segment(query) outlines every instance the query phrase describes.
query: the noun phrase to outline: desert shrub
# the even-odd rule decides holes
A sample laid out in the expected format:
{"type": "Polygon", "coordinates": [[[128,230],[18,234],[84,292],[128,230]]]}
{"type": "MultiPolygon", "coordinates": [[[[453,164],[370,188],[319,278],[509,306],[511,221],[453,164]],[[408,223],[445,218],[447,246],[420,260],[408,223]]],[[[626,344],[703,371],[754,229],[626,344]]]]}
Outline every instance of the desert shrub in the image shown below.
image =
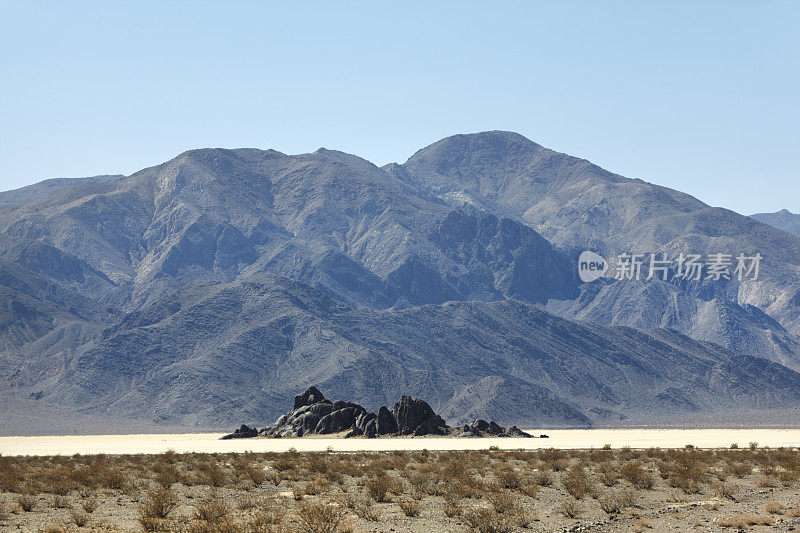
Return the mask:
{"type": "Polygon", "coordinates": [[[728,499],[734,499],[737,492],[736,486],[731,483],[720,482],[713,487],[717,495],[720,497],[728,499]]]}
{"type": "Polygon", "coordinates": [[[532,527],[532,524],[537,517],[530,509],[520,504],[516,503],[507,513],[514,524],[523,529],[528,529],[532,527]]]}
{"type": "Polygon", "coordinates": [[[94,498],[87,498],[81,502],[81,507],[85,512],[90,513],[94,512],[98,505],[98,501],[94,498]]]}
{"type": "Polygon", "coordinates": [[[635,497],[632,491],[619,491],[615,492],[611,491],[607,491],[607,492],[599,496],[597,500],[602,510],[608,514],[616,514],[626,508],[635,506],[635,497]]]}
{"type": "Polygon", "coordinates": [[[321,503],[303,503],[298,511],[299,519],[303,526],[303,530],[309,533],[335,533],[343,520],[343,516],[339,508],[329,504],[321,503]]]}
{"type": "Polygon", "coordinates": [[[670,466],[669,475],[669,481],[671,486],[682,489],[686,494],[695,493],[699,493],[701,489],[701,484],[705,482],[707,477],[707,469],[701,457],[696,452],[691,451],[679,452],[670,466]]]}
{"type": "Polygon", "coordinates": [[[751,526],[762,525],[768,526],[773,524],[774,520],[770,517],[755,515],[741,515],[727,518],[723,518],[717,521],[716,525],[720,527],[729,527],[743,530],[751,526]]]}
{"type": "Polygon", "coordinates": [[[773,488],[778,486],[778,481],[774,476],[770,475],[765,475],[760,478],[758,482],[758,486],[764,488],[773,488]]]}
{"type": "Polygon", "coordinates": [[[462,511],[462,508],[459,500],[453,499],[445,499],[444,506],[443,510],[445,515],[449,518],[453,518],[461,515],[462,511]]]}
{"type": "Polygon", "coordinates": [[[532,474],[530,480],[539,486],[548,487],[553,484],[553,478],[552,474],[548,471],[544,470],[535,470],[532,474]]]}
{"type": "Polygon", "coordinates": [[[70,508],[71,506],[68,498],[64,497],[66,496],[54,495],[52,503],[52,507],[56,509],[63,509],[70,508]]]}
{"type": "Polygon", "coordinates": [[[99,485],[105,488],[115,490],[124,490],[128,482],[128,478],[123,471],[117,468],[105,468],[97,473],[96,478],[99,485]]]}
{"type": "Polygon", "coordinates": [[[778,473],[778,479],[783,487],[789,487],[796,483],[800,477],[800,473],[796,470],[783,470],[778,473]]]}
{"type": "Polygon", "coordinates": [[[254,509],[258,508],[261,503],[261,499],[257,497],[253,496],[244,496],[237,501],[237,506],[239,510],[246,511],[250,511],[254,509]]]}
{"type": "Polygon", "coordinates": [[[527,496],[532,498],[536,498],[538,494],[539,490],[539,486],[534,480],[529,477],[527,477],[522,480],[520,485],[518,489],[519,492],[527,496]]]}
{"type": "Polygon", "coordinates": [[[15,500],[16,502],[24,512],[29,512],[33,510],[37,503],[37,500],[35,496],[27,494],[19,495],[15,500]]]}
{"type": "Polygon", "coordinates": [[[505,491],[496,491],[498,492],[493,492],[487,495],[487,498],[496,512],[499,514],[503,514],[513,509],[514,505],[514,501],[511,495],[505,491]]]}
{"type": "Polygon", "coordinates": [[[142,518],[148,519],[163,519],[167,518],[177,505],[177,499],[174,493],[169,489],[159,488],[149,492],[144,502],[140,504],[139,508],[140,524],[142,518]]]}
{"type": "Polygon", "coordinates": [[[559,509],[559,511],[564,517],[569,518],[576,518],[580,512],[580,503],[574,498],[567,498],[562,503],[559,509]]]}
{"type": "Polygon", "coordinates": [[[199,484],[203,484],[217,488],[224,486],[227,480],[228,474],[214,461],[208,461],[197,465],[196,479],[199,484]]]}
{"type": "Polygon", "coordinates": [[[380,519],[376,507],[373,505],[372,500],[366,497],[356,496],[349,496],[343,500],[343,505],[353,511],[359,518],[372,522],[376,522],[380,519]]]}
{"type": "Polygon", "coordinates": [[[585,469],[579,466],[575,466],[565,473],[562,479],[562,482],[565,489],[570,495],[579,500],[591,492],[591,483],[585,469]]]}
{"type": "Polygon", "coordinates": [[[412,499],[405,498],[398,500],[397,504],[406,516],[410,517],[414,517],[419,516],[420,512],[420,506],[418,502],[412,499]]]}
{"type": "Polygon", "coordinates": [[[168,463],[159,466],[159,468],[156,472],[155,481],[164,488],[167,489],[171,488],[173,484],[178,482],[182,479],[180,473],[175,465],[168,463]]]}
{"type": "MultiPolygon", "coordinates": [[[[504,488],[514,490],[519,489],[521,482],[520,477],[514,468],[507,464],[504,464],[494,472],[499,484],[504,488]]],[[[466,469],[462,469],[458,472],[464,472],[466,469]]]]}
{"type": "Polygon", "coordinates": [[[639,461],[630,461],[622,466],[619,472],[621,476],[638,489],[651,489],[653,486],[655,481],[653,477],[642,465],[639,461]]]}
{"type": "Polygon", "coordinates": [[[464,513],[464,520],[470,529],[477,533],[510,533],[514,528],[512,521],[509,517],[503,516],[490,509],[482,508],[477,508],[464,513]]]}
{"type": "Polygon", "coordinates": [[[384,472],[370,478],[365,485],[370,497],[377,502],[384,502],[388,501],[388,494],[395,486],[395,482],[389,475],[384,472]]]}
{"type": "Polygon", "coordinates": [[[725,470],[728,474],[738,478],[742,478],[746,476],[751,474],[752,470],[752,465],[746,462],[730,462],[725,465],[725,470]]]}
{"type": "Polygon", "coordinates": [[[222,500],[213,497],[207,501],[196,506],[195,513],[195,518],[209,523],[218,523],[225,517],[228,515],[229,511],[228,505],[222,500]]]}
{"type": "Polygon", "coordinates": [[[331,482],[325,477],[317,476],[312,480],[306,483],[304,489],[305,494],[310,495],[316,495],[324,493],[330,491],[331,482]]]}
{"type": "Polygon", "coordinates": [[[71,511],[70,516],[73,523],[78,527],[82,527],[86,525],[89,521],[89,514],[85,511],[81,509],[75,509],[71,511]]]}
{"type": "Polygon", "coordinates": [[[783,514],[784,510],[785,510],[785,506],[779,502],[774,500],[766,502],[764,509],[766,513],[771,514],[783,514]]]}

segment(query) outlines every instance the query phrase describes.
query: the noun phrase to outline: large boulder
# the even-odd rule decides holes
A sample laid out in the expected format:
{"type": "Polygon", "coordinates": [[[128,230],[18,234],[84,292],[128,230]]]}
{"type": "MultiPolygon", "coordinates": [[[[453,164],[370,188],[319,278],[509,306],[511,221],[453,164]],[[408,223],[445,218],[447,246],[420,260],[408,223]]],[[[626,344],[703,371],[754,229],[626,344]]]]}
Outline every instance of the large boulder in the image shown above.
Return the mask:
{"type": "Polygon", "coordinates": [[[400,433],[405,435],[412,434],[418,435],[431,434],[445,434],[449,428],[441,417],[435,414],[435,413],[428,403],[421,399],[416,399],[404,395],[395,405],[392,413],[397,423],[398,427],[400,433]]]}
{"type": "Polygon", "coordinates": [[[343,432],[354,428],[357,416],[366,411],[362,406],[355,405],[333,411],[329,414],[321,418],[314,431],[316,434],[327,434],[343,432]]]}
{"type": "Polygon", "coordinates": [[[395,434],[399,432],[397,421],[391,411],[390,412],[386,406],[381,406],[377,415],[377,423],[376,430],[378,435],[386,435],[395,434]]]}
{"type": "Polygon", "coordinates": [[[298,408],[314,404],[323,401],[325,399],[321,392],[314,386],[310,386],[307,390],[295,397],[293,410],[297,410],[298,408]]]}
{"type": "Polygon", "coordinates": [[[221,439],[225,440],[229,439],[244,438],[249,438],[258,436],[259,434],[258,430],[255,427],[251,428],[246,425],[242,425],[233,432],[233,433],[222,436],[221,439]]]}

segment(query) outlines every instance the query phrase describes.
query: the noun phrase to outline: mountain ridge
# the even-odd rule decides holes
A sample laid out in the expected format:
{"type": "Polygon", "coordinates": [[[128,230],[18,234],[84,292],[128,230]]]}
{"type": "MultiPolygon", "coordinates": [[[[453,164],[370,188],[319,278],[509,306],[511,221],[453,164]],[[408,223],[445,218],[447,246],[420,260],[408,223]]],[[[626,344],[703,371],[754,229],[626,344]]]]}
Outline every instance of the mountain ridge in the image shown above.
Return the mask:
{"type": "MultiPolygon", "coordinates": [[[[634,402],[608,403],[610,398],[648,390],[641,385],[658,373],[637,373],[624,388],[612,380],[614,363],[603,370],[607,383],[582,372],[583,389],[565,386],[565,367],[577,364],[570,350],[542,338],[539,345],[518,339],[532,354],[550,348],[563,365],[549,381],[515,367],[526,358],[513,345],[514,365],[488,346],[508,343],[498,331],[481,329],[484,320],[517,339],[511,314],[520,313],[530,324],[557,320],[566,345],[577,351],[577,335],[598,335],[616,349],[629,338],[650,358],[659,358],[656,346],[691,364],[695,373],[666,374],[657,404],[670,406],[662,415],[735,409],[729,387],[708,380],[715,363],[732,384],[749,378],[760,385],[743,394],[747,408],[793,406],[791,387],[800,359],[800,239],[749,218],[705,204],[681,192],[613,174],[585,160],[549,150],[515,133],[495,131],[449,137],[416,151],[405,163],[377,166],[357,156],[325,148],[298,156],[260,149],[197,149],[128,176],[36,187],[9,197],[29,200],[0,209],[0,260],[41,279],[48,291],[92,310],[75,314],[53,305],[39,290],[40,305],[12,292],[12,300],[39,312],[36,319],[9,310],[0,338],[11,339],[0,352],[0,385],[103,418],[142,416],[157,397],[160,411],[150,423],[225,425],[219,417],[272,412],[270,405],[286,401],[275,379],[241,359],[254,345],[266,368],[278,369],[286,342],[298,340],[273,324],[241,315],[241,306],[276,311],[258,298],[274,299],[303,343],[316,347],[293,389],[304,389],[312,380],[336,392],[361,386],[368,407],[396,386],[432,400],[454,420],[471,413],[510,424],[522,421],[503,418],[512,397],[530,406],[530,423],[604,423],[614,417],[641,416],[634,402]],[[575,264],[580,249],[593,249],[608,256],[622,251],[664,253],[730,251],[735,247],[765,255],[763,280],[685,283],[604,280],[587,286],[577,279],[575,264]],[[417,330],[449,339],[429,361],[386,348],[418,336],[417,330]],[[191,311],[213,336],[196,346],[198,331],[180,302],[202,301],[202,290],[214,296],[215,316],[191,311]],[[314,374],[311,367],[334,368],[337,356],[354,364],[344,373],[314,374]],[[697,405],[680,390],[688,382],[703,383],[697,405]],[[309,290],[331,304],[327,314],[308,305],[309,290]],[[234,386],[237,382],[264,395],[252,403],[234,386]],[[471,346],[460,370],[451,346],[471,346]],[[772,391],[750,368],[776,374],[772,391]],[[176,322],[171,333],[154,334],[154,328],[167,318],[176,322]],[[736,355],[780,364],[742,362],[740,370],[730,363],[736,355]],[[112,376],[110,361],[132,378],[121,382],[112,376]],[[150,368],[151,381],[137,377],[136,365],[150,368]],[[370,342],[384,331],[394,336],[389,343],[370,342]],[[593,387],[607,392],[574,402],[593,387]],[[292,284],[289,292],[277,293],[278,279],[292,284]],[[458,311],[467,323],[456,325],[448,314],[458,311]],[[164,354],[162,346],[173,346],[178,355],[164,354]],[[328,340],[334,314],[340,322],[328,340]],[[227,371],[224,360],[240,370],[227,371]],[[369,362],[379,357],[385,368],[369,362]],[[495,362],[475,359],[479,353],[495,362]],[[202,396],[190,401],[190,390],[202,396]]],[[[11,276],[0,287],[13,291],[11,276]]],[[[577,367],[592,368],[586,358],[577,367]]]]}

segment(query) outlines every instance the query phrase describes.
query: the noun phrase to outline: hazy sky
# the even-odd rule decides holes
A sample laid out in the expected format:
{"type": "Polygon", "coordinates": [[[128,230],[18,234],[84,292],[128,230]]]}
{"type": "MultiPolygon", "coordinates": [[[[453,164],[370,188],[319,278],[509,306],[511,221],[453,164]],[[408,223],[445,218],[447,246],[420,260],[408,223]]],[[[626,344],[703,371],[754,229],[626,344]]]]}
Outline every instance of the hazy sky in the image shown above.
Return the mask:
{"type": "Polygon", "coordinates": [[[450,134],[496,129],[516,131],[545,146],[588,159],[612,171],[683,190],[709,203],[748,213],[786,208],[800,212],[800,175],[797,158],[800,139],[800,2],[569,2],[381,2],[253,2],[45,2],[0,0],[0,191],[49,178],[133,172],[197,147],[260,147],[300,154],[323,146],[356,154],[379,164],[406,159],[419,148],[450,134]]]}

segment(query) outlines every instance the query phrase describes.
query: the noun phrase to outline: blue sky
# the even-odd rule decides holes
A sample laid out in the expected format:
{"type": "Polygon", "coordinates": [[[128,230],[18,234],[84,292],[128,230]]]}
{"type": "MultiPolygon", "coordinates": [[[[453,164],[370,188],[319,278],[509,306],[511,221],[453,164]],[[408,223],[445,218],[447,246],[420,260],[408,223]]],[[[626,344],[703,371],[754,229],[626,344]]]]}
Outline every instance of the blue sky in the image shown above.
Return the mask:
{"type": "Polygon", "coordinates": [[[21,2],[0,0],[0,191],[48,178],[131,172],[168,159],[187,149],[212,146],[273,148],[289,153],[310,152],[321,146],[357,154],[379,164],[407,159],[415,150],[450,134],[496,129],[516,131],[545,146],[588,159],[612,171],[683,190],[707,202],[747,213],[785,208],[800,212],[800,180],[797,158],[800,141],[800,3],[768,1],[682,2],[347,2],[21,2]]]}

